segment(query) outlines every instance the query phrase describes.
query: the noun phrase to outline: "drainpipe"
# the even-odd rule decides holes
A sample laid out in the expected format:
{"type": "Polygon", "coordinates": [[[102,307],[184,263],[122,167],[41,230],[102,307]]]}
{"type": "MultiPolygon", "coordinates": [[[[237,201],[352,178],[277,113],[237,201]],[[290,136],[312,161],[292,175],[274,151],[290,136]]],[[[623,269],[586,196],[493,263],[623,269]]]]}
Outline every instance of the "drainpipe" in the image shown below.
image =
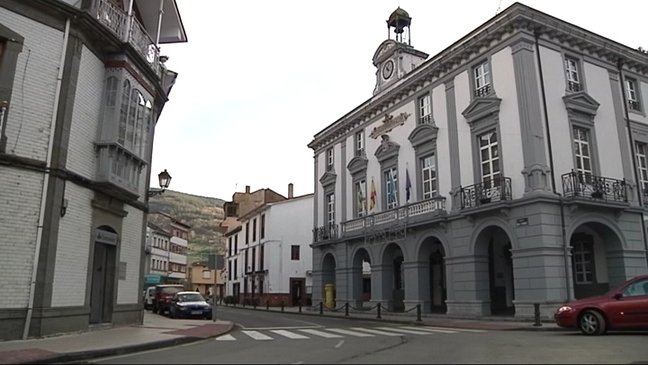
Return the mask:
{"type": "Polygon", "coordinates": [[[26,318],[23,333],[23,340],[27,340],[33,314],[35,291],[38,268],[43,232],[47,194],[49,186],[50,176],[49,170],[51,167],[55,131],[58,114],[58,106],[60,98],[62,80],[66,57],[70,31],[70,17],[66,21],[62,47],[62,51],[57,75],[55,92],[48,147],[46,161],[46,171],[44,177],[36,239],[34,257],[31,277],[29,297],[26,318]]]}
{"type": "MultiPolygon", "coordinates": [[[[628,134],[631,153],[631,160],[633,163],[634,177],[638,187],[637,191],[638,203],[643,208],[643,204],[642,193],[644,188],[643,186],[639,189],[640,182],[637,165],[635,146],[628,108],[628,102],[625,87],[625,78],[623,72],[623,60],[619,58],[617,64],[621,86],[625,117],[627,125],[628,134]]],[[[646,236],[646,230],[643,210],[642,208],[641,215],[642,238],[646,252],[645,255],[648,268],[648,240],[646,236]]]]}
{"type": "Polygon", "coordinates": [[[559,206],[561,218],[561,230],[563,249],[565,279],[567,303],[571,300],[571,284],[569,272],[569,247],[567,241],[564,208],[564,203],[562,194],[557,191],[556,187],[554,163],[549,120],[544,81],[543,71],[540,53],[539,40],[540,32],[536,29],[534,33],[536,53],[538,65],[544,116],[545,122],[545,126],[547,133],[547,139],[549,156],[550,172],[551,176],[552,192],[558,196],[559,200],[559,206]]]}
{"type": "Polygon", "coordinates": [[[163,7],[164,9],[164,0],[159,0],[159,10],[157,26],[157,30],[155,47],[159,49],[159,45],[161,30],[161,25],[163,17],[164,12],[163,7]]]}
{"type": "Polygon", "coordinates": [[[134,20],[133,15],[133,7],[135,0],[130,0],[129,3],[127,14],[127,19],[125,32],[123,42],[128,43],[130,39],[130,35],[132,27],[132,24],[134,20]]]}

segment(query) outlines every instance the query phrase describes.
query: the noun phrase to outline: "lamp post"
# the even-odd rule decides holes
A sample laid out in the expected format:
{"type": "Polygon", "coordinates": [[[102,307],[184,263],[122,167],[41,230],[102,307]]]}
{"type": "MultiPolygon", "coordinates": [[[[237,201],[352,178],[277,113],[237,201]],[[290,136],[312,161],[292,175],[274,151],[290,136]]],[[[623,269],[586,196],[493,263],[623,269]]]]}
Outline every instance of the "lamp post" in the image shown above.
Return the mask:
{"type": "Polygon", "coordinates": [[[171,176],[167,171],[166,169],[158,175],[160,190],[149,190],[148,193],[148,197],[152,197],[156,195],[160,195],[164,193],[165,190],[169,187],[171,179],[171,176]]]}

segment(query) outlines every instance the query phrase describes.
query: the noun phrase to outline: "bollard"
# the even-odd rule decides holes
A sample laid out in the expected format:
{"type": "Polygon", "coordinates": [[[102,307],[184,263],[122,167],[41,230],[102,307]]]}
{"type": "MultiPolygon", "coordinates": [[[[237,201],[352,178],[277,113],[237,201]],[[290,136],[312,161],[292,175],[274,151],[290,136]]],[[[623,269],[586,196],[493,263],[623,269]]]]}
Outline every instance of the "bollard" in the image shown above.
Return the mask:
{"type": "Polygon", "coordinates": [[[536,303],[534,303],[534,316],[535,321],[534,325],[535,327],[539,327],[543,325],[542,324],[540,318],[540,304],[536,303]]]}
{"type": "Polygon", "coordinates": [[[349,303],[347,303],[349,302],[345,303],[345,316],[347,316],[348,318],[349,314],[349,303]]]}
{"type": "Polygon", "coordinates": [[[281,301],[281,312],[284,312],[284,301],[281,301]]]}
{"type": "Polygon", "coordinates": [[[421,314],[421,304],[417,304],[417,308],[416,310],[417,314],[417,318],[416,320],[417,322],[421,322],[422,321],[421,314]]]}
{"type": "Polygon", "coordinates": [[[375,317],[379,319],[382,318],[381,315],[381,304],[380,302],[377,306],[377,317],[375,317]]]}
{"type": "Polygon", "coordinates": [[[299,300],[298,307],[298,312],[301,313],[302,313],[302,305],[301,300],[299,300]]]}
{"type": "Polygon", "coordinates": [[[323,302],[321,302],[319,306],[319,314],[323,315],[323,302]]]}
{"type": "Polygon", "coordinates": [[[269,298],[266,302],[266,310],[269,311],[269,307],[270,303],[269,298]]]}

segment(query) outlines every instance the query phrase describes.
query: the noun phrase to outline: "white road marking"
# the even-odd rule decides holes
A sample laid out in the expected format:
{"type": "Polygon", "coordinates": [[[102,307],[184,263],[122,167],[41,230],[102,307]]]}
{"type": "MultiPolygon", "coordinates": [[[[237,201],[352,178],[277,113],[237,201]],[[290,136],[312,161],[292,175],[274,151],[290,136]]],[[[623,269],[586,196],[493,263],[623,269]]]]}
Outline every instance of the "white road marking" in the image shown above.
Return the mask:
{"type": "Polygon", "coordinates": [[[255,340],[273,340],[273,338],[257,331],[249,331],[245,330],[247,331],[240,331],[255,340]]]}
{"type": "Polygon", "coordinates": [[[224,335],[223,335],[216,338],[216,341],[234,341],[237,339],[232,336],[233,335],[228,334],[224,335]]]}
{"type": "Polygon", "coordinates": [[[455,331],[443,329],[428,328],[428,327],[421,326],[419,327],[403,327],[401,328],[414,330],[421,331],[426,331],[438,333],[457,333],[457,331],[455,331]]]}
{"type": "Polygon", "coordinates": [[[353,330],[362,332],[366,332],[379,335],[390,336],[403,336],[404,334],[399,333],[387,332],[369,328],[350,328],[353,330]]]}
{"type": "Polygon", "coordinates": [[[343,329],[340,329],[332,328],[330,329],[326,329],[329,331],[351,336],[358,337],[374,337],[374,335],[365,333],[356,332],[343,329]]]}
{"type": "Polygon", "coordinates": [[[336,349],[341,347],[344,343],[346,341],[342,340],[335,346],[336,349]]]}
{"type": "Polygon", "coordinates": [[[306,363],[304,361],[301,361],[293,363],[293,364],[297,365],[306,363]]]}
{"type": "Polygon", "coordinates": [[[313,335],[319,336],[325,338],[343,338],[343,336],[336,334],[329,333],[313,329],[300,329],[299,331],[313,335]]]}
{"type": "Polygon", "coordinates": [[[247,330],[253,331],[268,330],[290,330],[295,329],[316,328],[323,328],[323,326],[296,326],[276,327],[258,327],[254,328],[242,327],[242,329],[247,330]]]}
{"type": "Polygon", "coordinates": [[[399,332],[408,334],[423,335],[427,335],[434,334],[430,332],[418,331],[403,329],[393,327],[378,327],[378,329],[388,331],[399,332]]]}
{"type": "Polygon", "coordinates": [[[309,337],[296,333],[285,330],[271,330],[271,332],[275,333],[288,338],[291,339],[309,339],[309,337]]]}
{"type": "Polygon", "coordinates": [[[488,331],[484,330],[470,329],[457,328],[453,328],[435,327],[425,326],[425,328],[441,330],[447,330],[451,329],[456,331],[467,332],[480,333],[484,333],[488,331]]]}

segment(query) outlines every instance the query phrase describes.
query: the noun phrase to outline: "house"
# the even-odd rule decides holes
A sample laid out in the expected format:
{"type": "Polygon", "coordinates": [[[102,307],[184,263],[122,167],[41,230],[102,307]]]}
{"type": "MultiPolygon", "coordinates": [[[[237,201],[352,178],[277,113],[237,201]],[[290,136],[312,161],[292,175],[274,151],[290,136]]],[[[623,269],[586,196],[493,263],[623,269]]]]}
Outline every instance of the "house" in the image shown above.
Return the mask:
{"type": "Polygon", "coordinates": [[[183,220],[179,220],[168,214],[163,212],[153,212],[149,214],[149,220],[157,223],[148,223],[152,226],[162,230],[170,235],[167,251],[168,259],[163,261],[161,269],[166,271],[165,284],[186,284],[187,280],[187,260],[188,240],[192,232],[191,226],[183,220]]]}
{"type": "Polygon", "coordinates": [[[167,58],[160,53],[160,44],[188,41],[175,0],[146,1],[142,0],[58,0],[36,1],[5,0],[0,3],[0,172],[0,233],[0,287],[12,295],[0,296],[0,340],[24,339],[85,330],[95,326],[141,324],[145,240],[154,129],[178,75],[163,65],[167,58]]]}
{"type": "Polygon", "coordinates": [[[648,143],[647,91],[648,55],[531,8],[517,2],[432,58],[413,47],[409,39],[411,16],[399,7],[387,20],[391,35],[375,51],[376,83],[372,97],[315,135],[309,146],[314,152],[315,181],[313,253],[313,305],[322,302],[327,284],[334,285],[337,304],[348,302],[355,307],[381,305],[390,311],[404,311],[420,305],[425,313],[435,312],[466,316],[508,315],[524,318],[532,317],[537,303],[544,318],[567,300],[601,294],[632,277],[647,272],[645,229],[643,215],[648,189],[646,150],[648,143]],[[370,289],[365,283],[362,267],[370,264],[370,289]]]}
{"type": "Polygon", "coordinates": [[[187,278],[189,290],[193,290],[202,294],[207,295],[212,293],[214,284],[216,284],[216,297],[223,298],[225,293],[224,288],[224,270],[210,270],[206,261],[199,261],[191,264],[189,267],[187,278]]]}
{"type": "Polygon", "coordinates": [[[170,274],[169,268],[170,256],[171,253],[170,248],[171,245],[170,240],[173,236],[164,229],[150,222],[149,221],[147,229],[147,240],[145,248],[146,259],[145,260],[145,266],[144,287],[154,286],[160,284],[165,284],[170,282],[169,278],[170,274]]]}
{"type": "Polygon", "coordinates": [[[280,201],[266,203],[238,218],[240,226],[226,234],[227,250],[227,295],[232,297],[235,302],[247,301],[277,306],[282,304],[288,306],[310,303],[312,284],[312,257],[310,248],[313,204],[313,194],[294,197],[292,184],[288,186],[288,198],[280,201]]]}

